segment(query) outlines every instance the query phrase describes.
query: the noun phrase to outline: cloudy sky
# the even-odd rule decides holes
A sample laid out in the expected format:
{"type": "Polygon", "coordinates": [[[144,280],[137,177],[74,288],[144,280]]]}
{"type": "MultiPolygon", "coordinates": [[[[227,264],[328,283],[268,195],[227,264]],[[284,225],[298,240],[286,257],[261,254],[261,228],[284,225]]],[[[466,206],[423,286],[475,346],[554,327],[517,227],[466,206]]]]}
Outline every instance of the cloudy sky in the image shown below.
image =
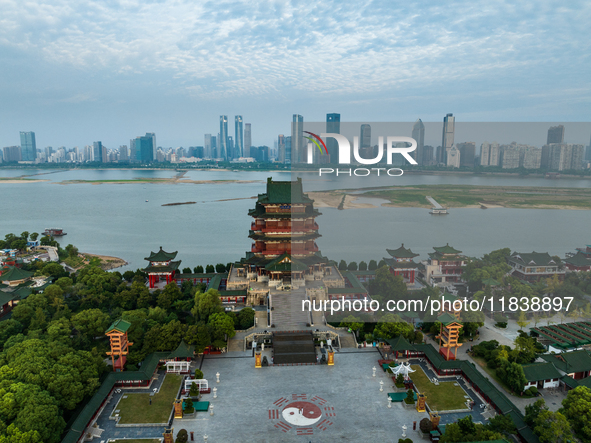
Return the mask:
{"type": "Polygon", "coordinates": [[[110,148],[129,143],[129,138],[155,131],[159,145],[166,147],[203,145],[203,134],[219,132],[219,114],[227,114],[233,126],[234,115],[241,114],[253,129],[253,144],[272,144],[278,133],[289,133],[292,113],[301,113],[307,121],[324,121],[327,112],[340,112],[344,121],[440,121],[446,113],[453,112],[458,121],[591,121],[591,40],[589,36],[591,1],[546,1],[514,2],[489,0],[457,2],[331,1],[258,1],[208,2],[173,0],[70,1],[0,0],[0,146],[17,145],[20,130],[35,130],[38,146],[82,146],[98,139],[110,148]]]}

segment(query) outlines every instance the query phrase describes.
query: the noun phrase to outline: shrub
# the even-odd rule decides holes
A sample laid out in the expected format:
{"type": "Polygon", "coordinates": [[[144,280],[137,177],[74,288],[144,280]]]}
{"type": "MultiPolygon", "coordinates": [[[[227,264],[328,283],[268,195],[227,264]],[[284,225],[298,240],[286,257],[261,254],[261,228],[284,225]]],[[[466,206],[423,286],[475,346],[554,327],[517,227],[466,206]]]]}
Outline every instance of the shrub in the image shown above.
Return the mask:
{"type": "Polygon", "coordinates": [[[532,386],[526,390],[526,392],[533,396],[537,396],[539,392],[537,388],[538,387],[532,386]]]}
{"type": "Polygon", "coordinates": [[[199,385],[195,383],[193,383],[189,391],[189,395],[192,397],[199,397],[200,392],[199,385]]]}
{"type": "Polygon", "coordinates": [[[195,379],[203,379],[204,375],[202,371],[199,369],[195,369],[195,379]]]}
{"type": "Polygon", "coordinates": [[[420,430],[424,433],[428,433],[433,430],[433,425],[430,419],[428,418],[424,418],[420,421],[419,426],[420,430]]]}
{"type": "Polygon", "coordinates": [[[410,388],[407,392],[407,396],[405,400],[405,403],[410,404],[414,403],[414,391],[411,389],[410,388]]]}
{"type": "Polygon", "coordinates": [[[188,433],[185,429],[181,429],[177,434],[177,436],[175,442],[178,443],[187,443],[188,441],[188,433]]]}
{"type": "Polygon", "coordinates": [[[396,378],[396,385],[404,384],[404,378],[402,374],[398,374],[396,378]]]}

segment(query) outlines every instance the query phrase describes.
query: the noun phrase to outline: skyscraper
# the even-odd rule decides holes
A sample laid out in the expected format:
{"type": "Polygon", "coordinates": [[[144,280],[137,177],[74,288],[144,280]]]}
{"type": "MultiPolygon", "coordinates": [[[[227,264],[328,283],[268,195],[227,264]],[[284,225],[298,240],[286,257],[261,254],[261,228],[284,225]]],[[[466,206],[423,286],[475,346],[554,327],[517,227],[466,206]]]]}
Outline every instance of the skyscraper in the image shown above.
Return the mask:
{"type": "Polygon", "coordinates": [[[1,149],[3,149],[3,161],[6,162],[16,162],[21,161],[22,156],[21,155],[21,147],[19,146],[13,146],[9,147],[5,147],[1,149]]]}
{"type": "Polygon", "coordinates": [[[152,145],[153,149],[152,156],[150,161],[152,161],[156,159],[157,157],[157,149],[156,138],[155,133],[146,133],[146,137],[150,137],[152,140],[152,145]]]}
{"type": "Polygon", "coordinates": [[[220,117],[220,129],[218,143],[219,147],[218,152],[218,156],[222,159],[227,160],[231,159],[231,155],[228,152],[228,118],[225,114],[220,117]]]}
{"type": "Polygon", "coordinates": [[[283,134],[279,134],[281,135],[278,135],[277,146],[278,154],[277,158],[279,163],[285,163],[286,156],[285,153],[286,146],[285,143],[285,137],[283,134]]]}
{"type": "Polygon", "coordinates": [[[548,145],[554,143],[560,143],[558,144],[564,143],[564,135],[565,129],[563,125],[557,125],[559,126],[554,126],[549,128],[548,130],[547,139],[547,143],[548,145]]]}
{"type": "Polygon", "coordinates": [[[129,156],[128,149],[127,145],[120,145],[119,152],[119,161],[122,162],[128,162],[129,160],[129,156]]]}
{"type": "Polygon", "coordinates": [[[286,138],[285,136],[285,164],[291,164],[292,146],[292,138],[291,136],[287,136],[286,138]]]}
{"type": "Polygon", "coordinates": [[[442,143],[441,148],[438,152],[438,157],[437,162],[447,164],[447,153],[452,147],[454,142],[454,138],[455,118],[452,113],[448,113],[444,118],[443,122],[442,143]]]}
{"type": "Polygon", "coordinates": [[[303,124],[304,120],[302,115],[297,114],[293,114],[292,122],[291,135],[291,147],[290,162],[297,163],[303,163],[307,161],[307,154],[305,146],[304,148],[303,135],[303,124]]]}
{"type": "Polygon", "coordinates": [[[235,127],[234,150],[234,158],[243,157],[244,150],[243,119],[241,115],[237,115],[235,118],[235,127]]]}
{"type": "Polygon", "coordinates": [[[35,161],[37,156],[36,148],[35,133],[33,132],[26,132],[20,131],[21,149],[21,155],[22,161],[35,161]]]}
{"type": "Polygon", "coordinates": [[[457,143],[457,147],[460,153],[460,166],[472,168],[474,167],[475,155],[475,142],[466,142],[464,143],[457,143]]]}
{"type": "Polygon", "coordinates": [[[415,151],[411,154],[420,166],[421,165],[425,164],[424,157],[424,143],[425,127],[420,117],[413,125],[412,133],[412,137],[417,143],[417,147],[415,151]]]}
{"type": "Polygon", "coordinates": [[[212,153],[212,138],[211,134],[205,134],[204,139],[204,154],[205,158],[213,158],[212,153]]]}
{"type": "Polygon", "coordinates": [[[252,145],[251,123],[245,123],[244,132],[244,143],[243,156],[247,157],[250,156],[250,149],[252,145]]]}
{"type": "MultiPolygon", "coordinates": [[[[340,134],[340,114],[336,113],[327,114],[326,127],[326,133],[335,133],[340,134]]],[[[329,162],[333,164],[338,164],[338,142],[333,138],[331,137],[326,140],[326,145],[329,156],[329,162]]]]}
{"type": "Polygon", "coordinates": [[[97,142],[93,142],[93,156],[92,161],[97,162],[102,162],[102,142],[100,141],[95,141],[97,142]]]}
{"type": "Polygon", "coordinates": [[[368,124],[362,124],[360,128],[360,148],[366,148],[371,146],[371,126],[368,124]]]}
{"type": "Polygon", "coordinates": [[[154,154],[154,150],[153,146],[154,140],[153,134],[147,133],[146,136],[140,136],[136,137],[133,141],[135,148],[135,161],[142,162],[151,162],[155,160],[154,154]]]}

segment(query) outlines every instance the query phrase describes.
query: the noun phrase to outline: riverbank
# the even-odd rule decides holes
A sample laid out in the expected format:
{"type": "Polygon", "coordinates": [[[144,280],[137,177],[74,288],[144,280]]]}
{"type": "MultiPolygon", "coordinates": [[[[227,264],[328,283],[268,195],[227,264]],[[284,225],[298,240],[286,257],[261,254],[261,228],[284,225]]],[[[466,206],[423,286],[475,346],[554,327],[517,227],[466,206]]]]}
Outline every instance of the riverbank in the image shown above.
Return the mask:
{"type": "Polygon", "coordinates": [[[443,206],[450,208],[480,208],[484,209],[505,208],[534,209],[554,209],[587,210],[591,209],[591,189],[585,188],[556,188],[522,187],[477,186],[463,185],[447,185],[443,187],[435,185],[419,185],[393,187],[370,190],[362,193],[357,190],[340,190],[321,192],[310,192],[309,197],[314,199],[317,207],[325,207],[338,208],[345,197],[342,209],[369,208],[380,206],[402,208],[429,208],[433,206],[425,197],[430,196],[443,206]],[[371,198],[376,199],[375,204],[366,200],[371,198]],[[361,197],[365,200],[362,202],[355,201],[361,197]]]}
{"type": "Polygon", "coordinates": [[[116,257],[96,254],[85,253],[81,253],[81,255],[85,256],[89,263],[92,258],[98,258],[100,261],[100,267],[104,270],[111,270],[126,266],[128,262],[120,258],[116,257]]]}

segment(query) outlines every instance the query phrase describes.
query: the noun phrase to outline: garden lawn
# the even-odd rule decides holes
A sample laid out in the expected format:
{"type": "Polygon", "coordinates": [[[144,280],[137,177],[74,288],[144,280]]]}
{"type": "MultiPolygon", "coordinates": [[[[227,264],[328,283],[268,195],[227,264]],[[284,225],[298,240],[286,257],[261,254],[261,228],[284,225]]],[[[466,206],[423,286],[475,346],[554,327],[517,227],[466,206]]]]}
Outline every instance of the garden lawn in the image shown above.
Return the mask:
{"type": "MultiPolygon", "coordinates": [[[[147,393],[126,393],[127,398],[122,398],[117,407],[120,412],[120,424],[151,423],[168,423],[169,418],[173,407],[173,402],[175,399],[182,380],[182,376],[170,374],[167,374],[159,392],[152,397],[147,393]],[[148,404],[151,397],[152,399],[152,405],[148,404]]],[[[129,443],[129,439],[125,441],[129,443]]]]}
{"type": "Polygon", "coordinates": [[[411,366],[416,372],[409,374],[420,394],[425,394],[427,403],[432,410],[441,411],[463,409],[467,409],[465,396],[467,395],[461,386],[455,386],[453,381],[447,382],[440,381],[438,387],[430,381],[420,366],[416,365],[411,366]]]}

